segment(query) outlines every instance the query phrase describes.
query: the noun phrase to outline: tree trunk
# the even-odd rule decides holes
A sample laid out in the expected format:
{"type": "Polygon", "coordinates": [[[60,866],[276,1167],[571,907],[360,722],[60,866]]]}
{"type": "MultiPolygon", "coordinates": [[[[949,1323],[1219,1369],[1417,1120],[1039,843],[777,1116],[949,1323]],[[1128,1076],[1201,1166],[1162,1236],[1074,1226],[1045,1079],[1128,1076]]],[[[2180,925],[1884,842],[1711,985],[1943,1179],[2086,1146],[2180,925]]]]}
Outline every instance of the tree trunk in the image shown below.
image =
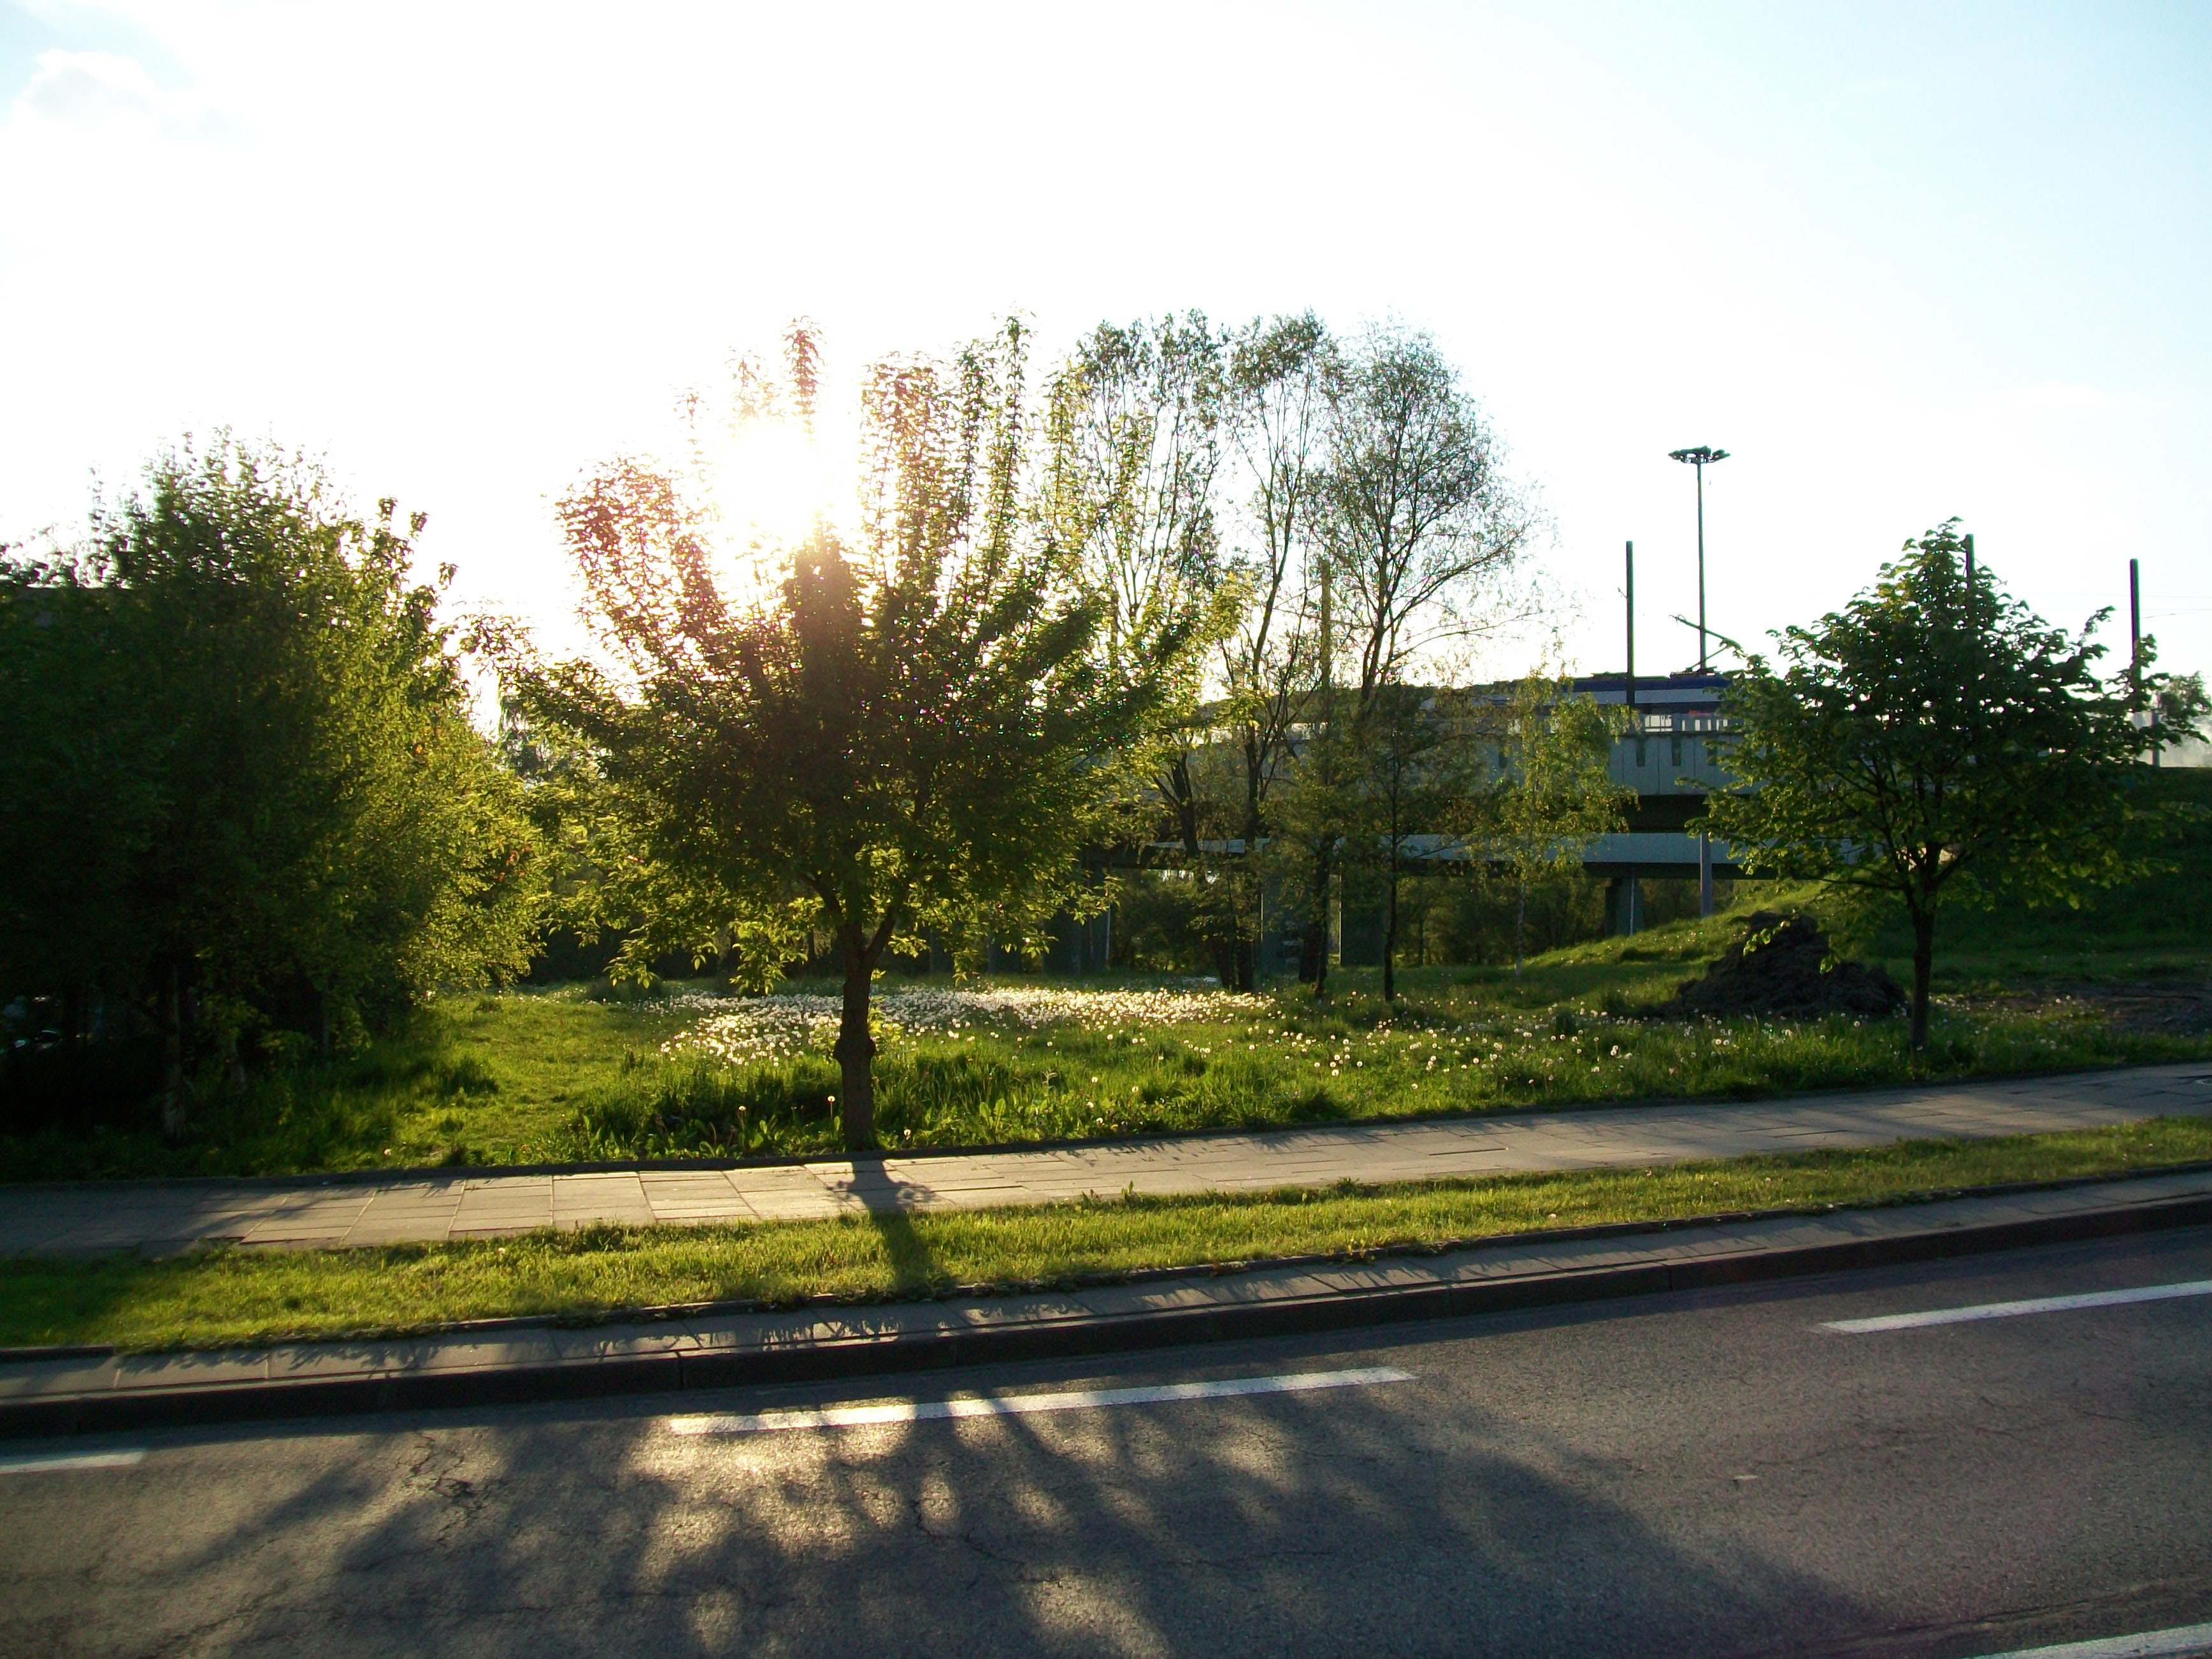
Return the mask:
{"type": "Polygon", "coordinates": [[[1912,921],[1914,940],[1910,1045],[1914,1053],[1923,1051],[1927,1046],[1935,916],[1932,909],[1913,911],[1912,921]]]}
{"type": "Polygon", "coordinates": [[[1523,881],[1517,884],[1516,891],[1515,974],[1517,981],[1522,973],[1524,949],[1525,919],[1527,892],[1527,882],[1523,881]]]}
{"type": "Polygon", "coordinates": [[[841,1069],[840,1123],[845,1148],[849,1153],[872,1150],[877,1145],[872,1067],[876,1048],[868,1025],[873,962],[857,927],[848,923],[839,931],[844,970],[841,1030],[833,1051],[841,1069]]]}
{"type": "Polygon", "coordinates": [[[183,1023],[181,970],[172,963],[161,996],[159,1016],[161,1060],[161,1120],[164,1136],[173,1141],[181,1139],[186,1127],[186,1106],[183,1061],[183,1023]]]}
{"type": "Polygon", "coordinates": [[[237,1030],[234,1024],[227,1022],[222,1034],[218,1051],[219,1063],[225,1096],[234,1099],[244,1094],[247,1082],[246,1070],[240,1051],[237,1030]]]}
{"type": "Polygon", "coordinates": [[[1256,989],[1256,966],[1260,937],[1267,926],[1263,882],[1249,873],[1256,868],[1262,831],[1260,797],[1261,762],[1255,743],[1248,733],[1246,742],[1247,778],[1240,878],[1250,881],[1248,926],[1240,930],[1237,956],[1237,991],[1249,993],[1256,989]]]}
{"type": "Polygon", "coordinates": [[[1328,963],[1328,898],[1330,881],[1330,859],[1326,848],[1316,854],[1310,896],[1310,911],[1301,947],[1300,978],[1312,984],[1316,1001],[1325,997],[1328,963]]]}
{"type": "Polygon", "coordinates": [[[1395,958],[1398,927],[1399,874],[1394,860],[1389,872],[1385,929],[1382,945],[1382,981],[1383,996],[1387,1005],[1395,1000],[1395,958]]]}

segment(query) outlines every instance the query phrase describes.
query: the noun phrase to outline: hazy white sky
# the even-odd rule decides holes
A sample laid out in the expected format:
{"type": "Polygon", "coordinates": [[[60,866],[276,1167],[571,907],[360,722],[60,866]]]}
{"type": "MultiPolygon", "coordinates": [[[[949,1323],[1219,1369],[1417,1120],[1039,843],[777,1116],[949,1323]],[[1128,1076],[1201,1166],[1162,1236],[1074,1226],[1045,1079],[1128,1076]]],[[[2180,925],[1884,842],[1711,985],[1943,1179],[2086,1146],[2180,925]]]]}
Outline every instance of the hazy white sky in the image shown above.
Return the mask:
{"type": "Polygon", "coordinates": [[[2203,504],[2212,409],[2212,5],[1850,5],[832,6],[270,5],[0,1],[0,304],[8,320],[0,427],[0,536],[81,520],[94,471],[120,483],[165,439],[220,424],[322,452],[362,497],[391,493],[433,515],[424,552],[459,565],[463,594],[556,621],[569,604],[549,503],[586,464],[655,434],[676,392],[805,312],[848,366],[888,348],[943,346],[1018,307],[1054,343],[1103,318],[1198,307],[1220,320],[1310,306],[1343,328],[1389,314],[1431,328],[1466,374],[1559,526],[1547,563],[1583,609],[1570,641],[1583,667],[1618,667],[1620,544],[1638,544],[1639,667],[1683,665],[1695,641],[1665,618],[1694,609],[1692,478],[1665,452],[1705,441],[1734,452],[1707,479],[1713,622],[1742,636],[1842,602],[1907,535],[1958,514],[2001,576],[2057,622],[2114,603],[2124,647],[2126,559],[2143,560],[2147,612],[2170,667],[2212,667],[2212,523],[2203,504]]]}

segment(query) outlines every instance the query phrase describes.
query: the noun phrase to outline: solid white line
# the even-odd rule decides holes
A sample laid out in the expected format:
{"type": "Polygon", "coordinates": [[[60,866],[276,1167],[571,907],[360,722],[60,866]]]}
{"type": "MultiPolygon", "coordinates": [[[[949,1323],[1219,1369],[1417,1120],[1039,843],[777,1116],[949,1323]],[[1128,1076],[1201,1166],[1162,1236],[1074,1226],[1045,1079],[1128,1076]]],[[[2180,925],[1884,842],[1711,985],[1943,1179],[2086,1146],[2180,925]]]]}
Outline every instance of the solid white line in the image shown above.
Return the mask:
{"type": "Polygon", "coordinates": [[[143,1448],[105,1452],[75,1454],[61,1453],[0,1457],[0,1474],[22,1474],[134,1466],[146,1455],[143,1448]]]}
{"type": "Polygon", "coordinates": [[[975,1396],[929,1401],[903,1401],[866,1406],[765,1413],[755,1415],[707,1414],[672,1417],[663,1423],[669,1431],[684,1436],[732,1435],[924,1420],[1022,1414],[1363,1386],[1413,1380],[1409,1373],[1391,1367],[1381,1367],[1174,1384],[1046,1394],[975,1396]]]}
{"type": "Polygon", "coordinates": [[[2063,1296],[1826,1322],[1820,1328],[1847,1334],[1862,1334],[2200,1296],[2212,1294],[2212,1279],[2063,1296]]]}
{"type": "Polygon", "coordinates": [[[2185,1656],[2212,1652],[2212,1623],[1981,1656],[1979,1659],[2181,1659],[2185,1656]]]}

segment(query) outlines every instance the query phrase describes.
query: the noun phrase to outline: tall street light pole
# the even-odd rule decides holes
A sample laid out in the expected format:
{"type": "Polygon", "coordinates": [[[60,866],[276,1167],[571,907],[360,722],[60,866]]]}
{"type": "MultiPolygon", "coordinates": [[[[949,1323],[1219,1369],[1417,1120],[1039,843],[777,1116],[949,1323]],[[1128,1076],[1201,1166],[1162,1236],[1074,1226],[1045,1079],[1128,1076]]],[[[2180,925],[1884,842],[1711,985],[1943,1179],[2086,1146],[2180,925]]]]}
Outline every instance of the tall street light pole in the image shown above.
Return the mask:
{"type": "Polygon", "coordinates": [[[1698,627],[1699,644],[1698,670],[1701,673],[1709,669],[1706,623],[1705,544],[1703,514],[1702,472],[1705,465],[1716,464],[1729,458],[1729,452],[1703,445],[1668,453],[1670,459],[1695,466],[1697,477],[1698,558],[1698,627]]]}

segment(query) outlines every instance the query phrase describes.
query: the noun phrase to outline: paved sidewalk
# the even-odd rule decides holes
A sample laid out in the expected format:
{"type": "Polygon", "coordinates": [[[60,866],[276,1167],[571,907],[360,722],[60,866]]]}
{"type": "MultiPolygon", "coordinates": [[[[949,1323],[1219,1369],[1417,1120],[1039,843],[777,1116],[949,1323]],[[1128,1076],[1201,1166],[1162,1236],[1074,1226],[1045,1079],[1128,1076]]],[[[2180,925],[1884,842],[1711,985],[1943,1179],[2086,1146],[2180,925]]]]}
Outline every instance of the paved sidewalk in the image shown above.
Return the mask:
{"type": "Polygon", "coordinates": [[[0,1186],[0,1255],[173,1251],[216,1239],[281,1248],[333,1248],[484,1237],[597,1224],[689,1224],[811,1218],[856,1212],[993,1206],[1101,1195],[1244,1190],[1654,1164],[1945,1136],[1971,1138],[2094,1127],[2160,1115],[2212,1113],[2212,1065],[2203,1063],[1747,1103],[1616,1108],[1149,1139],[1030,1152],[835,1160],[775,1166],[556,1174],[416,1176],[387,1182],[301,1181],[295,1187],[190,1182],[0,1186]]]}
{"type": "Polygon", "coordinates": [[[766,1311],[671,1310],[670,1316],[578,1329],[525,1322],[409,1339],[290,1343],[265,1348],[131,1355],[95,1351],[0,1359],[0,1436],[352,1411],[458,1406],[875,1376],[1009,1359],[1059,1358],[1198,1341],[1255,1338],[1696,1288],[2118,1235],[2212,1222],[2212,1173],[2193,1171],[1856,1211],[1600,1230],[1550,1238],[1526,1235],[1441,1255],[1393,1255],[1367,1262],[1292,1262],[1225,1275],[1201,1269],[1076,1290],[995,1297],[766,1311]]]}

